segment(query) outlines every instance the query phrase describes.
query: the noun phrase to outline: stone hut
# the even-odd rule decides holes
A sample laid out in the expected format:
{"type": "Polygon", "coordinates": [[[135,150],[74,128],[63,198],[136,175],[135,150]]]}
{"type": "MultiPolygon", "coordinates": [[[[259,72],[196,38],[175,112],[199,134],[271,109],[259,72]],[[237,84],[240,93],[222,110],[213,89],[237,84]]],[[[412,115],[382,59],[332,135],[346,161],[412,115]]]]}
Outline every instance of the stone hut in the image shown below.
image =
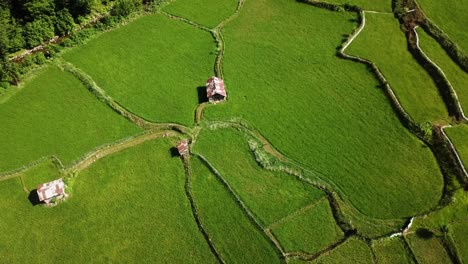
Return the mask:
{"type": "Polygon", "coordinates": [[[225,88],[224,81],[221,79],[213,76],[209,79],[208,79],[206,83],[207,97],[210,103],[217,103],[222,102],[226,100],[227,94],[225,88]]]}
{"type": "Polygon", "coordinates": [[[178,143],[177,148],[178,152],[180,156],[184,156],[188,154],[189,154],[189,141],[186,139],[178,143]]]}
{"type": "Polygon", "coordinates": [[[52,199],[63,199],[66,197],[65,188],[65,184],[62,179],[58,179],[50,182],[41,184],[37,187],[37,191],[38,197],[41,202],[45,202],[48,205],[52,204],[51,203],[52,199]]]}

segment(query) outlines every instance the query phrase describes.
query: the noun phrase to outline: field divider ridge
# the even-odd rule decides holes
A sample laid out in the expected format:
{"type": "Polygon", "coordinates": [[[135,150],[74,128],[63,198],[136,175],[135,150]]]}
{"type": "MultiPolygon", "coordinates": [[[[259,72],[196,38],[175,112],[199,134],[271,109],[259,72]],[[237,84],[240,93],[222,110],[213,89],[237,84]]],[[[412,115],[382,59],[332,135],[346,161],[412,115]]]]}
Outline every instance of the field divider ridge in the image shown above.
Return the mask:
{"type": "Polygon", "coordinates": [[[173,130],[178,131],[184,134],[188,134],[190,132],[190,128],[176,123],[155,123],[145,119],[131,112],[108,95],[106,93],[102,88],[98,86],[94,80],[87,74],[83,71],[72,64],[59,59],[55,61],[58,67],[74,75],[89,91],[95,95],[97,99],[106,104],[113,109],[113,110],[127,119],[131,122],[144,129],[156,130],[169,129],[173,130]]]}
{"type": "Polygon", "coordinates": [[[271,235],[268,234],[267,230],[260,222],[249,208],[245,204],[242,200],[236,193],[225,178],[221,174],[214,166],[214,165],[209,162],[209,160],[202,155],[197,153],[193,154],[198,157],[204,164],[216,177],[230,195],[236,202],[243,212],[247,217],[254,225],[264,235],[274,248],[283,261],[285,260],[285,253],[282,247],[276,239],[272,239],[271,235]]]}
{"type": "Polygon", "coordinates": [[[212,253],[216,259],[220,264],[225,264],[225,262],[216,248],[210,237],[208,233],[201,222],[195,200],[192,194],[191,182],[192,172],[190,164],[190,156],[184,157],[186,156],[181,156],[180,158],[184,167],[185,181],[184,187],[187,198],[189,201],[193,217],[197,225],[198,229],[204,238],[208,245],[212,253]]]}

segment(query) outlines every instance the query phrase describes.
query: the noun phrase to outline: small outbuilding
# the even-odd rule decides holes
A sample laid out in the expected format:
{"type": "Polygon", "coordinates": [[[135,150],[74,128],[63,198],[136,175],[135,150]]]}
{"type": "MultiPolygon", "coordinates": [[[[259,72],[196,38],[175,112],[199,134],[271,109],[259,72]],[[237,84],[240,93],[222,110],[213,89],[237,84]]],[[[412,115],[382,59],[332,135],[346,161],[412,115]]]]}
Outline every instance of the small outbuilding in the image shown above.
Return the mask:
{"type": "Polygon", "coordinates": [[[183,140],[177,145],[177,149],[180,156],[184,156],[188,154],[189,152],[189,142],[186,138],[185,140],[183,140]]]}
{"type": "Polygon", "coordinates": [[[206,83],[207,97],[210,103],[217,103],[222,102],[226,100],[227,95],[224,83],[222,79],[212,76],[206,83]]]}
{"type": "Polygon", "coordinates": [[[39,201],[44,202],[48,205],[50,205],[53,198],[54,199],[62,199],[66,197],[65,188],[65,184],[62,179],[58,179],[47,183],[40,184],[37,189],[37,193],[38,195],[39,201]]]}

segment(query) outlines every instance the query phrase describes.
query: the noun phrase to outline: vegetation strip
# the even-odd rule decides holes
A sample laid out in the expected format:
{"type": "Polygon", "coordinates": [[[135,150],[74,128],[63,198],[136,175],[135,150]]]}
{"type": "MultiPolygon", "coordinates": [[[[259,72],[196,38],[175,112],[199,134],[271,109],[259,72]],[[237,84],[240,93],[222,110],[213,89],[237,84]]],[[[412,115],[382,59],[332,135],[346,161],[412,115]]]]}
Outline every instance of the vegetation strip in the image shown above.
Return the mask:
{"type": "Polygon", "coordinates": [[[467,180],[468,182],[468,173],[464,164],[456,149],[451,140],[447,135],[444,130],[448,127],[452,127],[449,125],[444,126],[440,127],[440,130],[447,143],[448,143],[449,149],[456,158],[458,164],[463,172],[463,173],[467,180]]]}

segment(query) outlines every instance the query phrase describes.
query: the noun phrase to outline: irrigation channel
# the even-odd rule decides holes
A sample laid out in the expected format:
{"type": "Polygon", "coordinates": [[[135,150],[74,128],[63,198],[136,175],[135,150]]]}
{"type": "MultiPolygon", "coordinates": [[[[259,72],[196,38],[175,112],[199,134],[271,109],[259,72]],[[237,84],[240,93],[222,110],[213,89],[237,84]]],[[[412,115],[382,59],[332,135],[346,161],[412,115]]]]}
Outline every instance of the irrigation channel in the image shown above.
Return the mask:
{"type": "MultiPolygon", "coordinates": [[[[361,213],[345,196],[342,190],[321,173],[305,167],[298,162],[288,158],[279,151],[258,131],[250,127],[246,121],[241,119],[235,119],[224,122],[211,122],[203,120],[203,111],[206,107],[207,103],[201,103],[195,111],[195,126],[191,128],[175,123],[153,123],[131,112],[105,93],[90,76],[70,63],[58,59],[54,62],[61,68],[75,75],[96,98],[127,119],[145,130],[143,133],[111,144],[99,147],[88,153],[67,167],[63,166],[59,159],[54,156],[44,157],[28,165],[17,170],[0,174],[0,181],[22,176],[23,172],[43,162],[51,160],[55,162],[66,177],[73,177],[94,163],[105,157],[148,141],[164,137],[173,139],[174,145],[179,139],[188,138],[195,145],[199,132],[203,129],[217,129],[234,128],[242,132],[248,139],[251,150],[254,154],[259,165],[268,170],[284,172],[300,181],[323,191],[331,207],[334,219],[345,235],[343,238],[315,254],[310,254],[303,252],[286,252],[281,244],[270,231],[273,226],[285,221],[310,208],[312,204],[299,209],[269,226],[263,226],[221,173],[202,155],[191,151],[191,154],[201,159],[206,167],[216,176],[247,217],[264,235],[272,244],[283,262],[289,259],[297,259],[307,261],[316,259],[322,255],[335,249],[352,237],[365,241],[371,250],[376,263],[376,257],[370,244],[373,240],[390,237],[403,240],[409,255],[416,260],[404,236],[410,229],[414,219],[442,209],[446,204],[441,200],[439,205],[420,214],[406,219],[394,219],[386,220],[371,218],[361,213]],[[371,236],[363,235],[358,227],[354,226],[350,222],[357,222],[363,225],[377,226],[382,225],[389,227],[388,233],[371,236]],[[275,162],[269,162],[273,158],[275,162]]],[[[403,108],[393,90],[383,75],[375,64],[362,58],[346,54],[345,51],[364,28],[366,23],[365,16],[366,12],[379,13],[372,11],[363,11],[357,7],[330,4],[311,0],[303,0],[302,2],[320,7],[334,10],[338,7],[357,13],[360,23],[356,30],[342,46],[337,55],[342,58],[366,64],[375,73],[401,122],[407,128],[417,137],[431,147],[440,164],[440,157],[433,146],[431,141],[424,138],[419,126],[403,108]]],[[[161,14],[211,33],[217,45],[217,54],[214,67],[214,74],[219,77],[223,77],[223,58],[225,46],[222,31],[223,27],[237,16],[244,4],[245,0],[239,0],[235,13],[224,20],[213,29],[208,28],[188,19],[170,14],[160,10],[161,14]]],[[[185,173],[185,190],[187,198],[190,202],[192,214],[197,225],[212,253],[220,264],[226,262],[211,240],[210,235],[203,225],[203,221],[199,218],[197,204],[191,192],[191,172],[190,154],[186,157],[180,157],[185,173]]],[[[440,130],[448,141],[450,150],[455,156],[456,164],[466,177],[468,176],[455,148],[441,126],[440,130]]],[[[458,105],[464,120],[467,120],[460,105],[458,105]]],[[[443,77],[446,78],[441,69],[431,61],[442,73],[443,77]]],[[[23,184],[23,190],[27,190],[23,184]]]]}

